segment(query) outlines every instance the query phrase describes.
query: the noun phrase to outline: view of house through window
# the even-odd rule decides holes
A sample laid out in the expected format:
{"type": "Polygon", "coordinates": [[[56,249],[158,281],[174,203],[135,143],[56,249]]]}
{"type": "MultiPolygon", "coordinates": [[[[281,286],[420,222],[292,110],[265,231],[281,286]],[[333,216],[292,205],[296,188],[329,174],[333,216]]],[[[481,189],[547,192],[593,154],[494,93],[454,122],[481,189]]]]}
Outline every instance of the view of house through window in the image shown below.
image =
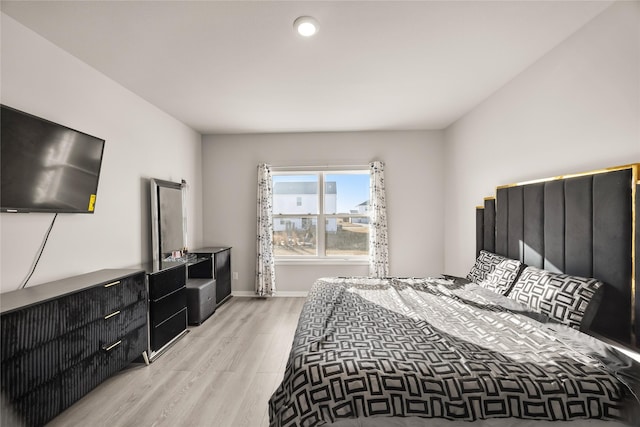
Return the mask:
{"type": "Polygon", "coordinates": [[[368,256],[369,222],[368,212],[369,202],[369,174],[368,170],[293,172],[273,172],[273,233],[274,255],[278,257],[335,257],[348,258],[368,256]]]}

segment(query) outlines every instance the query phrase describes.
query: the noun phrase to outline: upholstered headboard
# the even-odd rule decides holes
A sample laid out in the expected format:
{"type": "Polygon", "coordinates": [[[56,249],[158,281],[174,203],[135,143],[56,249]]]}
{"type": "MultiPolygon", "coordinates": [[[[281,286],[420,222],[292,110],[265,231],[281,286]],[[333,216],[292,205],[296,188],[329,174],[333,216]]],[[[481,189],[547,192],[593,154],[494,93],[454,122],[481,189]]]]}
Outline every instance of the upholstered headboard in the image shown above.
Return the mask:
{"type": "Polygon", "coordinates": [[[476,207],[476,241],[477,252],[483,249],[521,261],[528,265],[577,276],[597,278],[606,284],[599,309],[591,327],[591,332],[634,347],[640,343],[640,296],[636,291],[640,270],[636,253],[640,240],[636,218],[640,209],[638,184],[640,163],[588,172],[501,186],[497,188],[495,197],[485,198],[483,206],[476,207]]]}

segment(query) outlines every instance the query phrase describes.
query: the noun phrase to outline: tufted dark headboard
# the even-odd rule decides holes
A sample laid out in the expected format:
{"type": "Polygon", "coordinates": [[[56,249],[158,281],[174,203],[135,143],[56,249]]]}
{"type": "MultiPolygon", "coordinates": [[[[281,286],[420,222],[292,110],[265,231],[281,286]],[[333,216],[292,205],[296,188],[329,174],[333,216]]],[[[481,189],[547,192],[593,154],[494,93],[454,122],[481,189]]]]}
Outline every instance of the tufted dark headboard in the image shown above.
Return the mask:
{"type": "Polygon", "coordinates": [[[637,348],[640,341],[640,295],[635,291],[640,273],[636,252],[640,244],[637,222],[639,195],[638,184],[640,163],[588,172],[497,187],[496,197],[486,198],[476,211],[476,247],[478,252],[483,249],[514,259],[518,259],[528,265],[577,276],[597,278],[606,284],[600,306],[591,327],[591,332],[637,348]]]}

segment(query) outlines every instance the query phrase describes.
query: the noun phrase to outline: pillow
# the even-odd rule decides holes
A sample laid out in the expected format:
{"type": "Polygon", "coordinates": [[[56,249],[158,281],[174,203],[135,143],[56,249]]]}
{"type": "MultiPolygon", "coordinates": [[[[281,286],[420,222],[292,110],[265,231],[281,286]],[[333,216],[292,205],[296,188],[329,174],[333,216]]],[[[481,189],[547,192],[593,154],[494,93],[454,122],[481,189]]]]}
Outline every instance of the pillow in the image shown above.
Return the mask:
{"type": "Polygon", "coordinates": [[[517,278],[524,265],[519,261],[511,259],[483,250],[482,249],[474,265],[467,276],[467,278],[481,286],[503,295],[507,295],[517,278]]]}
{"type": "MultiPolygon", "coordinates": [[[[584,316],[592,300],[596,306],[594,296],[603,283],[593,278],[587,278],[552,272],[528,266],[522,273],[510,292],[508,297],[516,300],[539,312],[547,314],[549,318],[579,330],[584,320],[588,321],[592,320],[592,315],[584,316]]],[[[589,311],[593,312],[590,307],[589,311]]]]}
{"type": "Polygon", "coordinates": [[[497,264],[505,258],[501,256],[484,250],[481,250],[475,262],[466,278],[474,282],[478,282],[484,280],[497,264]]]}

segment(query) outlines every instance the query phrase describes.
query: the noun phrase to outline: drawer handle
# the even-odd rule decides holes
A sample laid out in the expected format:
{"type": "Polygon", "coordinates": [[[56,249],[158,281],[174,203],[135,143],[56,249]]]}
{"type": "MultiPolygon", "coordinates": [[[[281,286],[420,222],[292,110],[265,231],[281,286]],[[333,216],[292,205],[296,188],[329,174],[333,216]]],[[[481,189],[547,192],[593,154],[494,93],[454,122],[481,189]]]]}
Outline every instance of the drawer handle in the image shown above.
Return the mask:
{"type": "Polygon", "coordinates": [[[106,288],[120,284],[120,281],[116,281],[108,284],[105,284],[104,287],[106,288]]]}
{"type": "Polygon", "coordinates": [[[116,311],[104,317],[105,321],[106,320],[110,318],[119,314],[120,314],[120,311],[116,311]]]}
{"type": "Polygon", "coordinates": [[[104,351],[108,351],[107,352],[111,350],[117,346],[121,344],[122,341],[120,340],[110,346],[106,347],[103,347],[104,351]]]}

